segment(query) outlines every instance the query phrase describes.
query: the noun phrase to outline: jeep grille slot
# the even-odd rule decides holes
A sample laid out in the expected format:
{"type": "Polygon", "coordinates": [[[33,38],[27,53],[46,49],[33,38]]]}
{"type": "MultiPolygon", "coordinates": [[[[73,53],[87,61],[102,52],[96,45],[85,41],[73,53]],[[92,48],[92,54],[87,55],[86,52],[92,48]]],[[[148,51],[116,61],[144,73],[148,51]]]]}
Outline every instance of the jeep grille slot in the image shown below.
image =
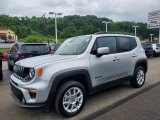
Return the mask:
{"type": "Polygon", "coordinates": [[[27,68],[17,65],[15,65],[14,68],[14,76],[21,80],[22,80],[26,77],[28,76],[29,72],[29,68],[27,68]]]}

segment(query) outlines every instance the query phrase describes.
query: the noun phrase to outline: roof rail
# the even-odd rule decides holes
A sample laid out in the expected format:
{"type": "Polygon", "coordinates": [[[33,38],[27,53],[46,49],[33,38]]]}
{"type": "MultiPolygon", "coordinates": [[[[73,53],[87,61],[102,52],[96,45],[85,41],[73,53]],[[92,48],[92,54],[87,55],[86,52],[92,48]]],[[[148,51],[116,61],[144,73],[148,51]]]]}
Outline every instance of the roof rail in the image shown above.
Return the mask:
{"type": "Polygon", "coordinates": [[[97,32],[93,34],[119,34],[130,35],[134,35],[132,33],[120,32],[110,32],[100,31],[102,32],[97,32]]]}

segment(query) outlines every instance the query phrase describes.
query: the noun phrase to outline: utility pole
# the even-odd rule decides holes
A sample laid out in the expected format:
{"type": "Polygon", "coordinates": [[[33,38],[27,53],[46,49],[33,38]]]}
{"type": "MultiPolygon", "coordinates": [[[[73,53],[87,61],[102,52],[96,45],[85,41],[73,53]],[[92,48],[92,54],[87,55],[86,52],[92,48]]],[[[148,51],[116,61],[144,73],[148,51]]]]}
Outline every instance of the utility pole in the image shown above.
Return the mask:
{"type": "Polygon", "coordinates": [[[108,32],[108,24],[112,22],[103,21],[101,22],[106,24],[106,32],[108,32]]]}
{"type": "Polygon", "coordinates": [[[56,43],[58,43],[57,36],[57,15],[62,15],[62,13],[49,12],[49,14],[53,15],[54,13],[55,17],[55,31],[56,43]]]}
{"type": "Polygon", "coordinates": [[[159,13],[159,44],[160,42],[160,11],[159,13]]]}
{"type": "Polygon", "coordinates": [[[43,19],[44,17],[45,27],[45,31],[47,35],[47,40],[49,48],[49,51],[51,51],[51,47],[49,41],[47,30],[47,23],[46,14],[45,12],[42,16],[43,19]]]}
{"type": "Polygon", "coordinates": [[[137,28],[140,26],[131,26],[134,28],[135,32],[135,36],[137,36],[137,28]]]}
{"type": "Polygon", "coordinates": [[[155,34],[150,34],[151,38],[151,43],[153,40],[152,41],[153,37],[151,37],[155,34]]]}

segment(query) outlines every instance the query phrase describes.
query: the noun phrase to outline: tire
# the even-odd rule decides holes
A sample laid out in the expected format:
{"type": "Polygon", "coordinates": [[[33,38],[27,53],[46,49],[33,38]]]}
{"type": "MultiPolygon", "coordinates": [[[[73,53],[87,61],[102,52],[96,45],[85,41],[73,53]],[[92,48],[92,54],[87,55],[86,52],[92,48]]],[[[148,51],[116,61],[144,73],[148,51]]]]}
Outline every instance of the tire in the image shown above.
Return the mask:
{"type": "Polygon", "coordinates": [[[0,67],[0,81],[2,81],[3,77],[2,67],[1,69],[0,67]]]}
{"type": "Polygon", "coordinates": [[[9,71],[13,71],[13,66],[10,65],[8,60],[8,69],[9,71]]]}
{"type": "Polygon", "coordinates": [[[154,51],[154,57],[158,57],[157,53],[154,51]]]}
{"type": "Polygon", "coordinates": [[[139,66],[135,69],[135,71],[133,77],[130,81],[131,85],[132,86],[136,88],[138,88],[142,87],[145,81],[145,71],[143,67],[139,66]]]}
{"type": "Polygon", "coordinates": [[[150,55],[145,55],[148,57],[146,58],[150,58],[152,56],[150,55]]]}
{"type": "Polygon", "coordinates": [[[86,99],[86,92],[84,88],[81,83],[74,81],[69,81],[67,82],[61,86],[59,88],[56,97],[57,95],[55,102],[55,106],[56,112],[57,112],[62,115],[66,117],[71,117],[77,114],[83,109],[86,99]],[[77,93],[74,97],[74,95],[70,97],[69,93],[70,94],[73,95],[73,90],[77,91],[77,93]],[[64,97],[64,96],[66,96],[65,100],[64,97]],[[66,103],[63,102],[65,101],[66,103]],[[77,100],[79,99],[79,101],[77,100]],[[79,98],[78,97],[79,95],[79,98]]]}

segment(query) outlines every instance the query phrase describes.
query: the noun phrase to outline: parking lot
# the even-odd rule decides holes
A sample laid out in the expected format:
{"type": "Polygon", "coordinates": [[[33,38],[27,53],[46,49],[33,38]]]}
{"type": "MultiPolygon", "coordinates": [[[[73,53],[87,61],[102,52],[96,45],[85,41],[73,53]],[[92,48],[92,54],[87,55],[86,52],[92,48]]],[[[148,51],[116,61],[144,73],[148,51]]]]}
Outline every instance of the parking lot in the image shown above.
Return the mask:
{"type": "MultiPolygon", "coordinates": [[[[84,119],[96,112],[121,100],[125,98],[130,95],[134,94],[148,87],[149,86],[154,84],[160,81],[160,57],[156,57],[154,58],[150,58],[148,61],[149,66],[146,80],[144,87],[137,89],[130,87],[131,86],[127,83],[119,85],[116,86],[105,90],[95,94],[89,97],[84,108],[81,113],[74,117],[68,119],[76,119],[74,120],[80,119],[84,119]]],[[[12,102],[12,97],[11,99],[10,93],[9,78],[12,73],[8,71],[6,61],[4,61],[3,64],[3,69],[4,79],[0,84],[0,118],[3,120],[32,120],[52,120],[64,119],[64,118],[60,116],[53,111],[47,112],[41,109],[37,110],[33,109],[24,109],[19,107],[12,102]]],[[[102,116],[103,120],[104,119],[103,117],[105,116],[102,116]]],[[[123,113],[124,115],[126,114],[124,113],[123,113]]]]}

